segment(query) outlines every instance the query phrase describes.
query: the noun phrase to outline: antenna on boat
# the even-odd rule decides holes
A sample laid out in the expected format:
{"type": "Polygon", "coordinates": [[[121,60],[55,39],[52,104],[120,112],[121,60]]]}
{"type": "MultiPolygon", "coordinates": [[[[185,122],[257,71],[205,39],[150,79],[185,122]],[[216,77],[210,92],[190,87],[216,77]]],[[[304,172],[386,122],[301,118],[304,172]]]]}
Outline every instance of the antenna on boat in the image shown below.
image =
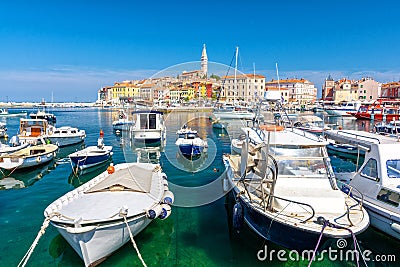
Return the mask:
{"type": "Polygon", "coordinates": [[[235,106],[236,96],[236,92],[238,91],[237,84],[237,73],[238,57],[238,51],[239,47],[237,45],[235,53],[235,61],[234,78],[234,87],[235,89],[233,93],[234,93],[234,99],[233,103],[235,106]]]}
{"type": "Polygon", "coordinates": [[[278,69],[278,64],[276,61],[276,72],[278,80],[278,90],[280,94],[280,81],[278,69]]]}

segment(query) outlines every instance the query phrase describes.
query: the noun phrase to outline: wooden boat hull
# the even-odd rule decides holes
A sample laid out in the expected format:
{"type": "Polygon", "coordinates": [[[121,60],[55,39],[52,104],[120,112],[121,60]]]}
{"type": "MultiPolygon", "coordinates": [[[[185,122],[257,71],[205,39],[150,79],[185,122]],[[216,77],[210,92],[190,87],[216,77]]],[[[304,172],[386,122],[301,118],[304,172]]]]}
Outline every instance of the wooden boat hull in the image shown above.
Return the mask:
{"type": "MultiPolygon", "coordinates": [[[[96,266],[125,244],[130,240],[129,232],[123,219],[119,221],[97,227],[88,227],[86,232],[78,233],[74,233],[72,228],[62,227],[52,222],[52,224],[73,248],[83,260],[86,266],[96,266]]],[[[140,217],[128,220],[128,224],[133,236],[135,236],[148,226],[151,221],[144,215],[140,217]]]]}
{"type": "MultiPolygon", "coordinates": [[[[52,160],[54,157],[58,148],[57,146],[53,145],[44,145],[50,148],[43,152],[39,153],[32,153],[37,147],[31,147],[25,148],[10,154],[0,157],[0,168],[7,169],[5,170],[22,169],[26,168],[35,167],[44,164],[52,160]]],[[[39,147],[41,146],[36,146],[39,147]]]]}
{"type": "Polygon", "coordinates": [[[113,166],[112,171],[107,170],[84,184],[60,197],[48,206],[44,212],[45,217],[50,218],[50,222],[68,242],[83,260],[86,266],[93,266],[97,265],[130,240],[130,232],[134,237],[145,228],[150,222],[156,218],[166,219],[171,211],[170,205],[173,201],[173,194],[169,191],[166,181],[166,175],[162,173],[159,165],[142,163],[124,163],[113,166]]]}

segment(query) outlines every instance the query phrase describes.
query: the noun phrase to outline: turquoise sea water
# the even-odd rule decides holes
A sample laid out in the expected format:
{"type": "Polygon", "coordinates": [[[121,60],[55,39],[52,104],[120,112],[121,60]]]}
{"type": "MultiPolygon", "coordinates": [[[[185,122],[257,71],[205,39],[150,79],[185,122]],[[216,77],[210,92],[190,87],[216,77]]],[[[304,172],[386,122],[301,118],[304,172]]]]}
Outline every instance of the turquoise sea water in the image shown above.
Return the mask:
{"type": "MultiPolygon", "coordinates": [[[[282,248],[260,238],[249,229],[244,228],[239,235],[233,234],[230,228],[232,219],[227,197],[213,192],[213,181],[219,181],[224,169],[222,162],[222,153],[230,153],[230,137],[239,135],[241,126],[240,122],[228,124],[228,133],[213,129],[208,120],[209,113],[173,113],[166,115],[167,135],[166,145],[163,149],[134,147],[126,134],[117,135],[113,132],[111,122],[117,117],[117,111],[94,109],[57,109],[52,111],[57,117],[57,126],[69,125],[86,130],[87,136],[85,145],[95,145],[101,128],[105,132],[105,145],[113,145],[114,151],[112,160],[114,164],[135,161],[150,161],[160,163],[174,191],[177,206],[173,207],[171,216],[164,221],[155,220],[135,238],[147,266],[307,266],[308,260],[295,260],[281,261],[276,257],[262,261],[257,258],[257,253],[265,248],[278,251],[282,248]],[[207,138],[209,145],[207,154],[192,162],[179,156],[175,145],[176,131],[185,123],[198,130],[201,137],[207,138]]],[[[53,201],[70,190],[91,179],[106,169],[107,165],[93,172],[76,177],[72,173],[71,167],[66,157],[82,145],[61,148],[55,160],[49,164],[28,171],[16,172],[11,175],[18,183],[23,182],[25,188],[0,190],[0,266],[17,266],[35,238],[44,220],[43,211],[53,201]]],[[[75,252],[51,225],[41,238],[30,259],[27,266],[83,266],[83,262],[75,252]]],[[[361,248],[371,250],[374,255],[394,255],[400,263],[400,242],[370,228],[358,237],[361,248]]],[[[100,265],[103,266],[141,266],[132,244],[129,242],[100,265]]],[[[363,123],[346,119],[328,118],[326,123],[338,123],[346,129],[361,129],[368,130],[371,126],[369,122],[363,123]]],[[[356,266],[356,262],[326,259],[313,263],[313,266],[356,266]]],[[[337,156],[331,156],[332,164],[339,168],[351,170],[354,166],[353,162],[344,160],[337,156]]],[[[19,121],[18,117],[5,119],[10,137],[17,132],[19,121]]],[[[375,262],[368,262],[368,266],[399,266],[394,262],[375,262]]]]}

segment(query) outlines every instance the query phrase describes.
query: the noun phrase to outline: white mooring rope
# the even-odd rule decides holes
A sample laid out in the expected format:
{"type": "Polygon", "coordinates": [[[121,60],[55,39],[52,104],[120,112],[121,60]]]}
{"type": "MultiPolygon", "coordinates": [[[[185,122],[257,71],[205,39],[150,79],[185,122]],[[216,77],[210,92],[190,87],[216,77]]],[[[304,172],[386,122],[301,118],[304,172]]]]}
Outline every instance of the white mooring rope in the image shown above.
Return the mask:
{"type": "Polygon", "coordinates": [[[20,262],[19,261],[18,267],[24,267],[27,263],[30,257],[38,243],[38,242],[41,237],[45,232],[46,229],[49,225],[51,217],[47,217],[44,221],[40,230],[37,235],[37,236],[31,246],[26,253],[20,262]]]}
{"type": "Polygon", "coordinates": [[[137,246],[135,241],[134,241],[132,233],[129,226],[126,218],[126,214],[120,213],[121,216],[123,216],[124,220],[128,230],[130,237],[130,238],[135,249],[139,258],[141,261],[144,267],[148,267],[147,266],[143,259],[137,246]]]}

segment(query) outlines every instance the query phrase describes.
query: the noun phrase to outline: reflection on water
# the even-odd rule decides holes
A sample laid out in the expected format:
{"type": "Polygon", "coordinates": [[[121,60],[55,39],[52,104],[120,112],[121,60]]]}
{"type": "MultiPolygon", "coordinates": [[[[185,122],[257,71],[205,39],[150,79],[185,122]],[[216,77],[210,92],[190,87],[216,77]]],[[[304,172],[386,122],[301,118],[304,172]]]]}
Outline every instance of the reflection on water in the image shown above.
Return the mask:
{"type": "Polygon", "coordinates": [[[71,173],[68,178],[68,183],[74,186],[75,188],[89,181],[100,174],[106,170],[112,161],[112,159],[109,159],[109,160],[105,162],[95,166],[81,170],[77,175],[73,170],[71,173]]]}
{"type": "Polygon", "coordinates": [[[10,171],[6,172],[2,171],[2,177],[5,177],[0,180],[0,190],[9,189],[18,189],[31,186],[36,182],[42,179],[45,175],[49,173],[56,168],[57,164],[53,159],[43,165],[32,168],[24,169],[19,169],[14,171],[10,171]]]}

